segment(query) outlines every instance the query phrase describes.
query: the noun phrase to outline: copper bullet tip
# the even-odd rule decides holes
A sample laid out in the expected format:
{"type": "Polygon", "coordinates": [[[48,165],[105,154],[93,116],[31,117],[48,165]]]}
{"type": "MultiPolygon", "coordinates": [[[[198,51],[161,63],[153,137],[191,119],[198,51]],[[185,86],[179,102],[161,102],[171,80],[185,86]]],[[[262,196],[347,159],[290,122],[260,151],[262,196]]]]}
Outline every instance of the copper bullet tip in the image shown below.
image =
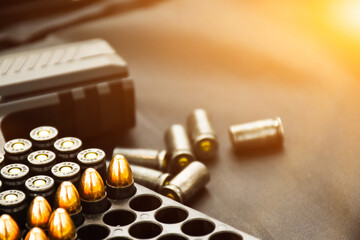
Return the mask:
{"type": "Polygon", "coordinates": [[[89,201],[91,201],[101,199],[105,196],[105,188],[104,183],[99,173],[93,168],[87,168],[83,174],[80,181],[79,189],[79,193],[82,199],[89,201]]]}
{"type": "Polygon", "coordinates": [[[52,211],[51,207],[47,200],[43,197],[41,196],[37,196],[32,201],[28,210],[27,223],[29,228],[38,227],[43,229],[47,229],[49,221],[52,211]]]}
{"type": "Polygon", "coordinates": [[[0,239],[3,240],[20,240],[20,233],[19,228],[17,224],[12,218],[10,215],[4,214],[0,216],[0,239]]]}
{"type": "Polygon", "coordinates": [[[112,186],[115,187],[120,187],[118,188],[130,186],[133,182],[133,177],[131,169],[129,164],[126,159],[123,155],[117,154],[112,159],[108,168],[107,177],[107,183],[112,186]]]}
{"type": "Polygon", "coordinates": [[[70,182],[69,181],[65,181],[61,183],[61,184],[58,188],[55,197],[54,208],[62,208],[66,210],[69,214],[73,214],[78,212],[81,210],[81,206],[80,197],[78,192],[74,185],[70,182]]]}
{"type": "Polygon", "coordinates": [[[62,208],[57,208],[52,214],[49,221],[49,239],[52,240],[74,240],[76,236],[76,232],[74,224],[72,220],[66,210],[62,208]]]}
{"type": "Polygon", "coordinates": [[[27,234],[25,238],[25,240],[46,240],[48,239],[46,235],[42,229],[37,227],[35,227],[31,229],[27,234]]]}

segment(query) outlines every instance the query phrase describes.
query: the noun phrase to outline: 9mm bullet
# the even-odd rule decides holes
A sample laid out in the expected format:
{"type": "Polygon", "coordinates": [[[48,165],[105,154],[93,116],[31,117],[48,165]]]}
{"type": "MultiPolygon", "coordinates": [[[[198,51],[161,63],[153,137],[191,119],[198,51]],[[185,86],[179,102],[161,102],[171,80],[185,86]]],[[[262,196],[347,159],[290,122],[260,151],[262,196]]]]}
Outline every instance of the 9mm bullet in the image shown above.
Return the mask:
{"type": "Polygon", "coordinates": [[[43,149],[52,149],[53,147],[54,142],[57,140],[58,136],[58,131],[56,128],[49,126],[42,126],[34,129],[30,132],[30,138],[33,144],[34,148],[38,150],[43,149]]]}
{"type": "Polygon", "coordinates": [[[82,151],[77,155],[77,159],[81,168],[81,174],[88,168],[90,167],[96,169],[103,179],[104,181],[106,178],[106,166],[105,153],[103,150],[95,148],[91,148],[82,151]]]}
{"type": "Polygon", "coordinates": [[[208,170],[206,166],[202,163],[198,161],[195,161],[191,163],[179,173],[170,181],[168,185],[166,185],[161,189],[160,193],[172,199],[182,203],[186,203],[201,189],[210,181],[210,175],[208,170]]]}
{"type": "Polygon", "coordinates": [[[74,185],[70,182],[68,181],[63,181],[57,190],[54,203],[54,208],[62,208],[66,210],[68,212],[76,227],[80,226],[84,221],[85,219],[83,215],[83,213],[79,194],[77,190],[74,185]]]}
{"type": "Polygon", "coordinates": [[[27,217],[27,222],[26,226],[29,230],[35,227],[38,227],[45,231],[48,231],[49,221],[52,211],[51,207],[47,200],[43,197],[39,196],[34,198],[29,207],[27,217]]]}
{"type": "Polygon", "coordinates": [[[30,140],[24,139],[18,138],[20,139],[14,139],[7,142],[5,144],[4,148],[5,152],[5,156],[7,163],[11,164],[12,163],[22,163],[26,161],[27,155],[31,153],[32,151],[32,144],[30,140]]]}
{"type": "Polygon", "coordinates": [[[76,187],[77,185],[78,187],[81,176],[80,171],[80,167],[77,163],[71,162],[62,162],[53,166],[51,170],[52,176],[54,177],[55,183],[55,187],[57,187],[64,181],[68,181],[72,182],[76,187]]]}
{"type": "Polygon", "coordinates": [[[76,161],[77,154],[81,151],[82,146],[82,142],[80,139],[73,137],[65,137],[59,139],[55,141],[54,146],[55,149],[58,157],[59,157],[59,161],[76,161]]]}
{"type": "Polygon", "coordinates": [[[20,236],[21,237],[19,228],[16,222],[11,216],[7,214],[3,214],[0,218],[0,239],[3,240],[20,240],[20,236]]]}
{"type": "Polygon", "coordinates": [[[109,198],[116,199],[122,199],[129,198],[135,194],[136,190],[134,183],[132,172],[129,164],[123,155],[115,155],[111,161],[108,168],[106,184],[107,186],[107,191],[109,195],[109,198]]]}
{"type": "Polygon", "coordinates": [[[218,142],[208,114],[204,109],[195,109],[189,116],[187,120],[187,127],[192,144],[195,155],[198,159],[208,159],[213,158],[217,154],[218,146],[218,142]]]}
{"type": "Polygon", "coordinates": [[[3,167],[0,172],[1,178],[3,182],[4,188],[5,189],[18,189],[23,190],[25,189],[25,185],[24,185],[26,180],[29,175],[29,169],[25,164],[15,163],[14,164],[10,164],[3,167]]]}
{"type": "Polygon", "coordinates": [[[49,150],[40,150],[33,152],[28,155],[27,160],[31,171],[33,175],[46,174],[50,174],[52,166],[55,165],[56,161],[56,157],[55,153],[49,150]]]}
{"type": "Polygon", "coordinates": [[[177,173],[186,167],[188,164],[194,160],[194,156],[191,150],[191,145],[185,129],[182,125],[178,124],[173,124],[165,133],[165,141],[167,150],[169,154],[169,159],[168,168],[169,172],[173,173],[173,174],[177,173]]]}
{"type": "Polygon", "coordinates": [[[79,186],[79,193],[81,200],[81,204],[83,208],[84,213],[91,214],[95,214],[102,213],[109,208],[109,203],[107,199],[107,192],[106,194],[104,183],[100,175],[96,170],[92,168],[86,169],[81,178],[79,186]]]}
{"type": "Polygon", "coordinates": [[[168,173],[164,173],[160,171],[143,167],[134,165],[131,165],[131,168],[135,182],[140,184],[153,190],[158,192],[164,186],[168,184],[172,176],[168,173]]]}
{"type": "Polygon", "coordinates": [[[35,227],[33,228],[27,233],[25,239],[23,240],[48,240],[48,239],[45,233],[41,228],[35,227]]]}
{"type": "Polygon", "coordinates": [[[62,208],[57,208],[52,214],[49,221],[49,230],[48,237],[49,235],[49,240],[73,240],[77,239],[77,236],[75,226],[72,220],[66,210],[62,208]]]}
{"type": "Polygon", "coordinates": [[[54,179],[49,176],[43,175],[36,175],[26,180],[25,185],[28,201],[30,204],[36,196],[41,196],[45,198],[46,198],[49,203],[53,203],[54,199],[55,189],[55,184],[54,179]]]}
{"type": "Polygon", "coordinates": [[[7,190],[0,193],[0,213],[7,214],[8,214],[17,222],[19,227],[21,228],[25,227],[27,208],[28,205],[26,201],[26,197],[25,193],[19,190],[7,190]]]}

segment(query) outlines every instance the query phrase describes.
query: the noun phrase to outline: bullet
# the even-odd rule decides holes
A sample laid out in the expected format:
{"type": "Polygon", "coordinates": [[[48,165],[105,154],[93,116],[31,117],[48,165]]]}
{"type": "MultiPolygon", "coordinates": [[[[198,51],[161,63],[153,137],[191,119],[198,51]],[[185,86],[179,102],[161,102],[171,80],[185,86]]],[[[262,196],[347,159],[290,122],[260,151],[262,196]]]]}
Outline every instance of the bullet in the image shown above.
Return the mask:
{"type": "Polygon", "coordinates": [[[9,215],[7,214],[2,214],[0,218],[0,239],[3,240],[20,240],[20,231],[18,226],[14,219],[9,215]]]}
{"type": "Polygon", "coordinates": [[[34,148],[39,149],[37,150],[44,149],[52,149],[54,143],[57,139],[58,135],[58,131],[56,128],[49,126],[42,126],[34,129],[30,132],[30,138],[33,144],[34,148]]]}
{"type": "Polygon", "coordinates": [[[218,142],[208,114],[204,109],[195,109],[189,116],[187,120],[187,127],[192,145],[195,155],[199,159],[206,159],[213,158],[217,154],[218,146],[218,142]]]}
{"type": "Polygon", "coordinates": [[[49,176],[43,175],[37,175],[27,179],[25,183],[26,193],[27,193],[28,201],[29,202],[31,203],[35,197],[40,196],[46,198],[49,203],[53,203],[54,199],[55,191],[55,184],[54,179],[49,176]]]}
{"type": "Polygon", "coordinates": [[[79,193],[75,187],[72,183],[68,181],[63,181],[57,190],[54,203],[54,208],[62,208],[66,210],[67,211],[76,227],[80,226],[83,223],[84,219],[79,193]]]}
{"type": "Polygon", "coordinates": [[[31,203],[28,210],[27,219],[27,228],[30,229],[35,228],[33,227],[38,227],[46,231],[48,230],[50,215],[51,217],[52,211],[51,206],[45,198],[41,196],[38,196],[34,198],[34,199],[31,203]]]}
{"type": "Polygon", "coordinates": [[[182,203],[186,203],[201,189],[210,181],[210,175],[206,166],[202,163],[198,161],[195,161],[191,163],[179,173],[170,181],[168,185],[166,185],[161,189],[160,193],[172,199],[182,203]]]}
{"type": "Polygon", "coordinates": [[[103,179],[104,181],[106,178],[106,166],[105,153],[103,150],[95,148],[92,148],[81,151],[77,156],[78,161],[81,168],[81,174],[88,168],[90,167],[96,169],[103,179]]]}
{"type": "Polygon", "coordinates": [[[24,139],[18,138],[20,139],[14,139],[7,142],[6,142],[4,147],[5,153],[5,157],[8,163],[21,163],[25,161],[27,157],[28,154],[31,153],[32,149],[32,144],[30,140],[24,139]]]}
{"type": "Polygon", "coordinates": [[[56,161],[56,157],[55,153],[49,150],[39,150],[34,152],[33,152],[28,155],[27,159],[30,169],[33,174],[33,175],[46,174],[50,174],[52,166],[55,165],[56,161]]]}
{"type": "Polygon", "coordinates": [[[54,178],[55,182],[55,186],[57,187],[64,181],[68,181],[72,182],[75,186],[78,186],[81,176],[80,171],[80,167],[77,163],[71,162],[62,162],[57,164],[52,167],[51,172],[54,178]]]}
{"type": "Polygon", "coordinates": [[[155,191],[160,191],[161,188],[165,185],[169,183],[171,176],[169,173],[164,173],[160,171],[143,167],[134,165],[131,165],[131,168],[135,182],[139,184],[149,188],[155,191]]]}
{"type": "Polygon", "coordinates": [[[144,167],[149,168],[156,169],[162,171],[166,171],[168,155],[166,150],[160,150],[162,151],[151,149],[137,149],[115,147],[113,151],[113,156],[117,155],[118,154],[123,155],[131,165],[135,165],[144,167]]]}
{"type": "Polygon", "coordinates": [[[25,189],[25,185],[24,185],[26,180],[29,175],[29,169],[25,164],[15,163],[14,164],[10,164],[3,167],[0,172],[1,178],[3,182],[4,188],[5,189],[18,189],[23,190],[25,189]]]}
{"type": "Polygon", "coordinates": [[[170,173],[176,173],[180,171],[185,168],[188,164],[194,160],[194,156],[191,150],[191,145],[185,129],[182,125],[178,124],[173,124],[165,133],[165,141],[167,150],[169,154],[169,158],[168,167],[170,173]]]}
{"type": "Polygon", "coordinates": [[[24,228],[26,220],[27,208],[28,205],[26,201],[26,197],[25,193],[19,190],[7,190],[0,193],[0,212],[2,213],[9,214],[18,224],[19,228],[24,228]]]}
{"type": "Polygon", "coordinates": [[[283,126],[280,118],[278,117],[274,119],[268,119],[235,125],[229,127],[229,132],[233,148],[235,151],[239,151],[247,149],[261,148],[262,147],[279,145],[283,143],[284,136],[283,138],[284,133],[283,126]]]}
{"type": "Polygon", "coordinates": [[[84,213],[93,214],[101,213],[108,209],[109,205],[107,199],[107,192],[106,194],[104,183],[100,175],[96,170],[92,168],[86,169],[81,178],[79,186],[79,193],[84,213]]]}
{"type": "Polygon", "coordinates": [[[49,240],[74,240],[77,238],[75,226],[66,210],[62,208],[57,208],[52,214],[49,221],[49,230],[48,237],[49,235],[49,240]]]}
{"type": "Polygon", "coordinates": [[[106,184],[107,184],[107,191],[109,195],[109,198],[116,199],[121,199],[128,198],[134,195],[136,191],[135,187],[131,168],[124,156],[120,155],[115,155],[111,161],[108,168],[106,184]]]}
{"type": "Polygon", "coordinates": [[[48,239],[45,233],[41,228],[35,227],[31,229],[27,234],[24,240],[48,240],[48,239]]]}
{"type": "Polygon", "coordinates": [[[60,161],[76,161],[77,154],[81,151],[82,143],[83,142],[79,139],[74,137],[65,137],[59,139],[55,141],[54,146],[60,161]]]}

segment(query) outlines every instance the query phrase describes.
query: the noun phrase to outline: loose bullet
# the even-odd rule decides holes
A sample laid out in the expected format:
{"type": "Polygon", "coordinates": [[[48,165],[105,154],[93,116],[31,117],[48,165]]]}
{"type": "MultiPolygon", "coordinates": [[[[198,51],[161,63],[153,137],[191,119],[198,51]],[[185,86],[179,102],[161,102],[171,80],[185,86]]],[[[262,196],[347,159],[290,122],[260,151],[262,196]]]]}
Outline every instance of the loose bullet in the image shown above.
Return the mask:
{"type": "Polygon", "coordinates": [[[20,231],[18,226],[16,222],[11,216],[7,214],[3,214],[0,218],[0,239],[3,240],[20,240],[20,231]]]}
{"type": "Polygon", "coordinates": [[[48,240],[48,239],[45,233],[41,228],[35,227],[31,229],[27,234],[24,240],[48,240]]]}
{"type": "Polygon", "coordinates": [[[72,183],[68,181],[63,181],[57,190],[55,197],[54,206],[54,208],[62,208],[66,210],[69,214],[73,221],[76,227],[77,227],[83,223],[84,219],[79,193],[75,187],[72,183]]]}
{"type": "Polygon", "coordinates": [[[32,141],[34,148],[39,149],[52,149],[54,143],[57,139],[58,135],[58,131],[56,128],[49,126],[42,126],[34,129],[30,132],[30,138],[32,141]]]}
{"type": "Polygon", "coordinates": [[[96,170],[92,168],[86,169],[81,178],[79,186],[79,193],[84,213],[93,214],[101,213],[105,211],[109,206],[107,198],[107,192],[106,194],[104,183],[100,175],[96,170]]]}
{"type": "Polygon", "coordinates": [[[143,149],[137,149],[115,147],[113,151],[113,156],[117,155],[118,154],[123,155],[131,165],[135,165],[144,167],[149,168],[156,169],[162,171],[166,171],[168,156],[167,151],[165,150],[143,149]]]}
{"type": "Polygon", "coordinates": [[[131,168],[124,156],[120,155],[115,155],[111,161],[108,168],[106,184],[107,184],[107,191],[110,198],[115,199],[121,199],[128,198],[134,195],[136,191],[135,187],[131,168]]]}
{"type": "Polygon", "coordinates": [[[143,167],[134,165],[131,165],[131,168],[135,182],[139,184],[149,188],[155,191],[160,191],[161,188],[169,183],[171,176],[169,173],[164,173],[160,171],[143,167]]]}
{"type": "Polygon", "coordinates": [[[30,229],[34,227],[38,227],[46,231],[48,230],[49,220],[52,213],[52,210],[50,205],[46,199],[43,197],[39,196],[34,198],[29,207],[27,217],[27,228],[30,229]]]}
{"type": "Polygon", "coordinates": [[[49,240],[74,240],[77,238],[76,231],[74,224],[72,220],[66,210],[62,208],[57,208],[52,214],[49,221],[49,240]]]}

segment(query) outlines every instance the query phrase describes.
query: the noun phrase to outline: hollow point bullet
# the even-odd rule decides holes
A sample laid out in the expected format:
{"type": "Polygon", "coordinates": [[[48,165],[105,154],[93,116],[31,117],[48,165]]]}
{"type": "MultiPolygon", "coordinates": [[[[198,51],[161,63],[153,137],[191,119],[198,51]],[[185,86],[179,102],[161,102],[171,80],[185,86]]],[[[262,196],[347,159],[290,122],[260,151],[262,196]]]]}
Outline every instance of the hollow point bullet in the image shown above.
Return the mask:
{"type": "Polygon", "coordinates": [[[187,120],[187,127],[192,145],[195,155],[199,159],[207,159],[212,158],[216,155],[218,148],[218,142],[208,114],[204,109],[195,109],[189,116],[187,120]]]}
{"type": "Polygon", "coordinates": [[[48,240],[48,239],[45,233],[41,228],[35,227],[33,228],[27,233],[25,239],[23,240],[48,240]]]}
{"type": "Polygon", "coordinates": [[[49,230],[48,232],[49,240],[74,240],[77,238],[75,226],[72,220],[66,210],[62,208],[57,208],[52,214],[49,221],[49,230]]]}
{"type": "Polygon", "coordinates": [[[25,227],[27,208],[28,205],[26,201],[26,197],[25,193],[19,190],[13,190],[15,189],[11,190],[7,190],[0,193],[0,212],[3,213],[8,214],[16,221],[18,225],[21,229],[25,227]]]}
{"type": "Polygon", "coordinates": [[[136,191],[136,189],[134,185],[134,181],[131,168],[125,157],[122,155],[115,155],[111,161],[108,168],[106,184],[107,184],[107,191],[110,198],[115,199],[121,199],[128,198],[134,195],[136,191]]]}
{"type": "Polygon", "coordinates": [[[229,128],[229,132],[233,148],[235,151],[239,151],[249,149],[259,148],[268,146],[272,146],[281,145],[284,139],[284,132],[282,123],[280,118],[278,117],[274,119],[268,119],[230,126],[229,128]]]}
{"type": "Polygon", "coordinates": [[[30,229],[34,227],[38,227],[46,231],[48,230],[49,220],[51,216],[52,212],[51,206],[48,202],[44,197],[39,196],[34,198],[29,207],[27,217],[27,228],[30,229]]]}
{"type": "Polygon", "coordinates": [[[170,173],[176,173],[184,169],[188,164],[194,160],[194,156],[191,149],[192,149],[189,138],[185,129],[181,124],[175,124],[165,131],[165,141],[167,150],[169,154],[168,168],[170,173]]]}
{"type": "Polygon", "coordinates": [[[58,131],[56,128],[49,126],[42,126],[34,129],[30,132],[30,138],[32,141],[34,148],[39,149],[52,149],[54,143],[57,139],[58,135],[58,131]]]}
{"type": "Polygon", "coordinates": [[[135,182],[139,184],[149,188],[155,191],[160,191],[161,188],[169,183],[171,176],[169,173],[164,173],[160,171],[143,167],[141,166],[131,165],[131,168],[135,182]]]}
{"type": "Polygon", "coordinates": [[[26,193],[27,193],[28,201],[29,202],[31,203],[35,197],[40,196],[41,196],[47,199],[49,203],[53,203],[54,199],[55,189],[55,184],[54,179],[49,176],[43,175],[37,175],[27,179],[25,183],[26,193]]]}
{"type": "Polygon", "coordinates": [[[208,170],[206,166],[202,163],[198,161],[195,161],[191,163],[179,173],[166,185],[162,188],[160,193],[174,200],[184,203],[188,202],[192,197],[210,181],[210,175],[208,170]]]}
{"type": "Polygon", "coordinates": [[[151,149],[137,149],[115,147],[113,151],[113,156],[117,155],[118,154],[123,155],[131,165],[133,164],[139,166],[155,169],[162,171],[166,171],[168,154],[166,150],[160,150],[162,151],[151,149]]]}
{"type": "Polygon", "coordinates": [[[83,223],[84,219],[81,203],[79,194],[77,190],[74,185],[70,182],[68,181],[63,181],[57,190],[55,197],[54,206],[54,208],[62,208],[66,210],[69,214],[75,225],[77,227],[83,223]]]}
{"type": "Polygon", "coordinates": [[[27,156],[32,150],[32,142],[26,139],[22,139],[18,138],[20,139],[14,139],[7,142],[5,144],[4,148],[6,161],[9,163],[20,163],[25,161],[27,157],[27,156]]]}
{"type": "Polygon", "coordinates": [[[81,168],[81,174],[88,168],[90,167],[96,169],[103,179],[104,181],[106,178],[106,164],[105,153],[103,150],[95,148],[89,148],[91,149],[86,149],[82,151],[77,155],[77,159],[81,168]]]}
{"type": "Polygon", "coordinates": [[[101,213],[107,210],[108,206],[107,193],[106,194],[104,183],[100,175],[96,170],[92,168],[86,169],[81,178],[79,186],[79,193],[84,213],[93,214],[101,213]]]}
{"type": "Polygon", "coordinates": [[[16,222],[11,216],[7,214],[3,214],[0,218],[0,239],[3,240],[20,240],[21,235],[20,232],[19,228],[16,222]]]}

